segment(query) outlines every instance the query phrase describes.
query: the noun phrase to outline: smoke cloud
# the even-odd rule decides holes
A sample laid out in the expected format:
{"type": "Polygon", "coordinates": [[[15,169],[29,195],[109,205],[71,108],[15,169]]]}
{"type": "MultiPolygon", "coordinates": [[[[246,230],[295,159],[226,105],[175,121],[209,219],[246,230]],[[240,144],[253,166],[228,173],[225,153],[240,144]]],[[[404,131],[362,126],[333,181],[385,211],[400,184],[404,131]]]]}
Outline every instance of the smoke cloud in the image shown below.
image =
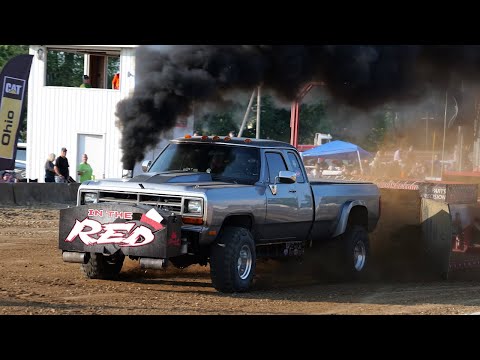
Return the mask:
{"type": "Polygon", "coordinates": [[[338,102],[361,109],[367,110],[384,103],[410,101],[422,98],[430,89],[446,89],[457,78],[474,82],[480,80],[480,46],[445,46],[395,45],[391,46],[345,45],[325,45],[317,46],[289,45],[274,46],[268,45],[243,46],[237,45],[201,45],[187,46],[142,46],[137,49],[136,62],[136,86],[132,96],[120,102],[117,106],[118,125],[122,132],[123,166],[129,169],[133,168],[135,162],[142,160],[147,149],[156,145],[163,133],[174,127],[177,118],[190,115],[193,107],[208,103],[219,104],[229,99],[229,94],[236,91],[251,91],[258,85],[277,96],[281,101],[291,101],[305,84],[311,81],[322,81],[325,85],[325,90],[338,102]]]}

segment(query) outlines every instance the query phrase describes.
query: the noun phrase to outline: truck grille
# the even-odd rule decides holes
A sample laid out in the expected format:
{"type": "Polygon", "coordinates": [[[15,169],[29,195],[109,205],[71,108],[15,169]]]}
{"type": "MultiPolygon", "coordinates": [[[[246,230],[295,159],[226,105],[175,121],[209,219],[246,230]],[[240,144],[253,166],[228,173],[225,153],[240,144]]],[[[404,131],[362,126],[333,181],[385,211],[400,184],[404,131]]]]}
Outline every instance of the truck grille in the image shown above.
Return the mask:
{"type": "Polygon", "coordinates": [[[179,215],[183,214],[183,200],[181,196],[164,195],[158,194],[128,193],[100,191],[98,201],[99,203],[106,202],[114,202],[128,204],[141,204],[153,206],[172,212],[179,215]]]}

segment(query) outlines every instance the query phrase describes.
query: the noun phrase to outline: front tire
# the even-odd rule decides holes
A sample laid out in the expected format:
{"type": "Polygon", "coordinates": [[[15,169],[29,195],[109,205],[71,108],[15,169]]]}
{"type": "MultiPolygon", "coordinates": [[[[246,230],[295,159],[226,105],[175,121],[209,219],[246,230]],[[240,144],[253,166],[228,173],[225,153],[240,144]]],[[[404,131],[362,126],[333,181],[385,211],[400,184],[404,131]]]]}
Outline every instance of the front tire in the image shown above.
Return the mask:
{"type": "Polygon", "coordinates": [[[105,256],[99,253],[90,253],[89,259],[87,263],[81,265],[84,274],[87,278],[94,279],[108,279],[108,280],[117,278],[122,268],[125,256],[119,253],[109,256],[105,256]]]}
{"type": "Polygon", "coordinates": [[[227,293],[238,292],[245,292],[250,289],[254,276],[256,265],[256,254],[254,241],[250,231],[244,228],[236,227],[228,227],[223,230],[217,243],[212,246],[210,260],[210,266],[211,280],[214,287],[218,291],[227,293]]]}

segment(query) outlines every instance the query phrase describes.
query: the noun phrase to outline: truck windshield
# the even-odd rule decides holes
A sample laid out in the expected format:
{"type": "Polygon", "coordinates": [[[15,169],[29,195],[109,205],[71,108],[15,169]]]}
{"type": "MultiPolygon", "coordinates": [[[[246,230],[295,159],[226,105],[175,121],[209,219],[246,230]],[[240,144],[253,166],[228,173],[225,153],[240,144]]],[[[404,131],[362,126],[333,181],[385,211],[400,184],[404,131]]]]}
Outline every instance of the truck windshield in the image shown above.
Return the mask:
{"type": "Polygon", "coordinates": [[[238,183],[253,184],[259,180],[260,162],[259,149],[255,148],[239,146],[229,146],[218,144],[184,143],[180,144],[169,144],[166,148],[155,161],[148,172],[166,172],[177,171],[204,172],[212,174],[212,180],[229,181],[238,183]]]}

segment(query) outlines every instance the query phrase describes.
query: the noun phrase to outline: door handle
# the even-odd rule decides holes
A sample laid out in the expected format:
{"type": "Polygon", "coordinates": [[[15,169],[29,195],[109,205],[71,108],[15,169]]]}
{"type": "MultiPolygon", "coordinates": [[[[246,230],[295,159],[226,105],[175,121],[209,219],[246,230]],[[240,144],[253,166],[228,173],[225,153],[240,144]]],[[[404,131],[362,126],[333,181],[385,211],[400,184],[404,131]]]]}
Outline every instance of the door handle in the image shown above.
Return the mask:
{"type": "Polygon", "coordinates": [[[289,192],[292,193],[296,193],[296,190],[294,189],[290,189],[289,192]]]}

